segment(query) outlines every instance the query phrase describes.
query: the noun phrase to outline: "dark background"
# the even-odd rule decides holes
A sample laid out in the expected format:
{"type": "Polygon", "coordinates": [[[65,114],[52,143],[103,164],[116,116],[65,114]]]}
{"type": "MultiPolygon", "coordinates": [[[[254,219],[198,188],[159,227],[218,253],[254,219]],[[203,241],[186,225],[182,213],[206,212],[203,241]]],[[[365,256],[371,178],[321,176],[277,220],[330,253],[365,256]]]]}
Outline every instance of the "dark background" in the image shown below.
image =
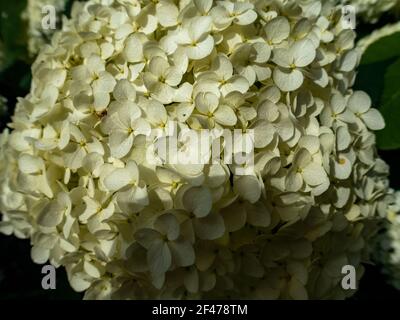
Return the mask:
{"type": "MultiPolygon", "coordinates": [[[[11,236],[0,235],[0,299],[43,299],[47,300],[62,299],[81,299],[83,295],[75,292],[70,287],[65,272],[63,268],[57,269],[57,286],[55,290],[43,290],[41,286],[42,275],[41,270],[42,266],[34,264],[30,257],[30,240],[20,240],[11,236]]],[[[8,109],[0,114],[0,128],[2,131],[10,120],[17,98],[25,95],[29,91],[30,79],[30,60],[24,52],[9,63],[8,67],[0,73],[0,94],[8,98],[8,109]]],[[[377,266],[366,265],[366,272],[360,283],[359,291],[350,299],[358,300],[385,299],[400,299],[400,292],[389,285],[377,266]]],[[[378,97],[376,91],[383,76],[378,69],[373,71],[374,77],[365,76],[372,71],[360,68],[355,88],[367,90],[375,101],[378,97]]],[[[400,168],[398,164],[400,157],[400,150],[383,151],[379,150],[380,156],[390,165],[391,171],[390,175],[391,187],[395,189],[400,189],[400,168]]],[[[378,27],[394,20],[391,16],[384,16],[378,24],[373,26],[366,24],[362,24],[357,27],[358,36],[362,37],[378,27]]],[[[0,37],[5,37],[4,32],[7,28],[0,19],[0,37]]],[[[13,53],[23,51],[21,43],[16,43],[13,53]]],[[[6,1],[0,0],[0,12],[6,1]]]]}

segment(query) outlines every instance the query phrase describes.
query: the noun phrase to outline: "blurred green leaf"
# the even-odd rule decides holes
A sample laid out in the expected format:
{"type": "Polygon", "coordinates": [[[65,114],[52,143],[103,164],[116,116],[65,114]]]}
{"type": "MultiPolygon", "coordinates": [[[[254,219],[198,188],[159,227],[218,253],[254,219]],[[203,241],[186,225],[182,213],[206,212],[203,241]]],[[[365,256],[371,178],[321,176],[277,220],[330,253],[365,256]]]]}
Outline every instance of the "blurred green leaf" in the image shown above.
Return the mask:
{"type": "Polygon", "coordinates": [[[16,59],[24,60],[28,59],[27,46],[27,36],[26,32],[27,28],[26,23],[21,17],[22,13],[26,7],[26,0],[19,0],[17,1],[0,1],[0,37],[3,43],[4,47],[6,61],[5,62],[6,67],[12,64],[16,59]]]}
{"type": "Polygon", "coordinates": [[[395,149],[400,148],[400,132],[399,128],[400,120],[400,91],[399,91],[390,98],[380,109],[381,112],[385,120],[386,124],[385,128],[382,130],[377,132],[377,143],[379,148],[385,150],[395,149]]]}
{"type": "Polygon", "coordinates": [[[379,149],[386,150],[400,148],[400,129],[399,131],[400,118],[400,32],[385,37],[370,45],[362,57],[356,81],[354,88],[358,90],[364,90],[370,95],[374,106],[380,110],[386,122],[386,127],[382,130],[377,132],[377,144],[379,149]]]}
{"type": "Polygon", "coordinates": [[[22,77],[19,83],[19,89],[20,87],[22,91],[24,91],[28,92],[30,88],[32,76],[30,72],[26,72],[22,77]]]}
{"type": "Polygon", "coordinates": [[[400,31],[391,35],[382,38],[370,45],[367,50],[364,54],[362,58],[361,65],[374,63],[398,57],[400,56],[400,31]]]}
{"type": "Polygon", "coordinates": [[[386,122],[386,127],[381,131],[377,133],[377,140],[379,148],[384,149],[393,149],[400,148],[400,132],[399,128],[400,118],[400,92],[399,88],[400,78],[400,58],[386,69],[384,80],[384,87],[381,99],[381,106],[380,110],[386,122]]]}
{"type": "Polygon", "coordinates": [[[380,108],[381,103],[381,98],[383,94],[386,70],[397,60],[392,58],[390,59],[369,64],[363,64],[359,66],[357,74],[356,81],[354,86],[354,90],[362,90],[368,93],[372,100],[374,107],[380,108]]]}
{"type": "Polygon", "coordinates": [[[381,100],[382,105],[383,105],[390,101],[394,95],[398,93],[400,90],[400,57],[399,59],[388,67],[385,74],[384,81],[384,88],[381,100]]]}

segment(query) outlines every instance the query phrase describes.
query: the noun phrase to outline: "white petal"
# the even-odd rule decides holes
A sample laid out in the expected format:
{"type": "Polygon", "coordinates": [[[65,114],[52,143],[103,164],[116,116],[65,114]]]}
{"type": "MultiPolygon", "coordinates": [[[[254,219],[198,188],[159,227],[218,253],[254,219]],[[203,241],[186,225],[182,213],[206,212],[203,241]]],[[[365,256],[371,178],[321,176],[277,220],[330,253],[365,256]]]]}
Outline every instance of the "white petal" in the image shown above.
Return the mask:
{"type": "Polygon", "coordinates": [[[179,241],[174,241],[170,243],[169,244],[169,248],[170,248],[173,260],[176,265],[182,267],[186,267],[191,265],[194,264],[195,260],[195,254],[194,250],[192,246],[189,242],[179,241]]]}
{"type": "Polygon", "coordinates": [[[289,50],[285,48],[277,48],[273,50],[273,54],[272,61],[278,65],[284,68],[289,68],[293,62],[293,56],[290,50],[289,50]]]}
{"type": "Polygon", "coordinates": [[[302,174],[305,182],[309,185],[312,186],[316,186],[321,184],[325,182],[327,178],[327,175],[324,169],[321,164],[315,162],[311,162],[306,168],[305,167],[302,174]]]}
{"type": "Polygon", "coordinates": [[[198,218],[193,221],[194,226],[197,237],[203,240],[214,240],[221,237],[224,233],[225,229],[224,222],[220,214],[216,213],[212,213],[207,216],[203,218],[198,218]]]}
{"type": "Polygon", "coordinates": [[[184,284],[186,288],[189,292],[196,293],[198,292],[199,288],[199,273],[198,273],[196,268],[190,268],[190,270],[185,273],[184,282],[184,284]]]}
{"type": "Polygon", "coordinates": [[[281,42],[289,36],[290,30],[290,25],[287,19],[288,18],[286,18],[282,16],[278,16],[267,23],[265,27],[265,32],[268,40],[272,43],[279,43],[281,42]]]}
{"type": "Polygon", "coordinates": [[[293,172],[293,171],[286,176],[285,181],[285,185],[287,190],[292,192],[296,192],[297,191],[301,188],[303,184],[303,180],[301,174],[297,172],[293,172]]]}
{"type": "Polygon", "coordinates": [[[142,246],[147,249],[149,249],[151,245],[161,240],[162,235],[157,231],[149,228],[145,228],[138,230],[135,234],[135,238],[138,243],[142,246]]]}
{"type": "Polygon", "coordinates": [[[136,97],[136,93],[135,89],[131,83],[127,80],[126,79],[119,81],[115,87],[113,93],[114,98],[118,101],[122,102],[129,101],[134,101],[136,97]]]}
{"type": "Polygon", "coordinates": [[[212,196],[209,190],[206,188],[195,187],[197,188],[192,188],[185,192],[183,196],[183,204],[186,210],[194,213],[198,217],[204,217],[208,215],[211,209],[212,205],[212,196]]]}
{"type": "Polygon", "coordinates": [[[166,71],[169,67],[168,61],[164,58],[159,56],[156,56],[152,58],[149,64],[149,71],[154,75],[157,77],[163,76],[166,71]]]}
{"type": "Polygon", "coordinates": [[[213,2],[212,0],[195,0],[193,1],[196,7],[202,14],[207,13],[209,12],[212,6],[213,2]]]}
{"type": "Polygon", "coordinates": [[[316,51],[314,45],[311,40],[306,39],[308,40],[303,40],[296,42],[295,43],[291,48],[292,52],[293,52],[294,64],[298,67],[304,67],[312,63],[316,56],[316,51]]]}
{"type": "Polygon", "coordinates": [[[234,19],[234,22],[239,25],[248,25],[254,22],[257,18],[257,14],[255,11],[251,10],[247,10],[245,13],[241,14],[234,19]]]}
{"type": "Polygon", "coordinates": [[[121,158],[128,154],[132,147],[134,138],[132,133],[124,132],[120,131],[116,131],[111,134],[109,138],[110,145],[111,155],[116,158],[121,158]]]}
{"type": "Polygon", "coordinates": [[[385,126],[385,122],[381,114],[377,109],[372,108],[362,115],[362,119],[366,125],[370,130],[380,130],[384,128],[385,126]]]}
{"type": "Polygon", "coordinates": [[[47,262],[49,258],[50,254],[50,250],[42,247],[37,246],[33,246],[31,249],[31,257],[34,262],[38,264],[43,264],[47,262]]]}
{"type": "MultiPolygon", "coordinates": [[[[207,33],[211,30],[212,22],[212,21],[211,17],[207,16],[203,16],[199,17],[196,17],[191,20],[189,29],[190,35],[192,40],[197,41],[206,33],[207,33]]],[[[207,38],[210,37],[209,35],[207,38]]]]}
{"type": "Polygon", "coordinates": [[[291,70],[287,69],[285,69],[275,68],[274,71],[273,75],[273,79],[276,85],[283,91],[289,92],[298,89],[302,85],[304,78],[302,72],[296,69],[291,70]]]}
{"type": "Polygon", "coordinates": [[[234,112],[230,107],[224,105],[220,105],[214,114],[214,116],[217,122],[223,125],[228,126],[232,126],[236,124],[237,120],[237,118],[234,112]]]}
{"type": "Polygon", "coordinates": [[[118,190],[131,183],[136,183],[139,176],[139,172],[137,167],[134,162],[130,162],[125,168],[118,168],[111,172],[104,180],[104,184],[107,189],[112,192],[118,190]]]}
{"type": "Polygon", "coordinates": [[[174,215],[170,213],[165,213],[167,214],[163,214],[157,218],[154,224],[154,227],[162,234],[166,235],[168,239],[168,240],[172,241],[177,239],[179,237],[180,231],[179,224],[177,219],[174,215]]]}
{"type": "Polygon", "coordinates": [[[146,250],[141,246],[137,243],[133,243],[127,250],[127,259],[126,264],[129,270],[133,272],[146,272],[148,268],[146,258],[146,250]]]}
{"type": "Polygon", "coordinates": [[[247,206],[246,207],[247,215],[247,219],[250,224],[254,226],[264,227],[268,227],[270,225],[271,221],[271,214],[267,209],[262,203],[256,203],[255,205],[247,206]]]}
{"type": "Polygon", "coordinates": [[[347,179],[350,175],[352,171],[352,164],[350,160],[344,156],[339,154],[337,162],[335,159],[333,168],[334,170],[334,174],[337,179],[341,179],[342,180],[347,179]]]}
{"type": "Polygon", "coordinates": [[[272,124],[271,124],[266,121],[261,120],[256,122],[252,128],[254,131],[254,144],[256,148],[262,148],[268,145],[273,139],[276,131],[272,124]]]}
{"type": "Polygon", "coordinates": [[[37,173],[44,169],[44,164],[42,159],[37,157],[32,156],[28,154],[23,154],[19,157],[18,162],[18,166],[20,171],[26,174],[30,174],[37,173]]]}
{"type": "Polygon", "coordinates": [[[160,241],[156,241],[149,247],[147,255],[147,261],[149,265],[149,268],[152,274],[156,275],[156,276],[164,273],[170,268],[172,259],[170,250],[166,242],[160,241]]]}
{"type": "Polygon", "coordinates": [[[52,203],[50,205],[45,207],[40,213],[37,219],[37,223],[42,226],[47,227],[54,227],[61,223],[62,220],[64,216],[64,211],[59,208],[56,204],[52,203]]]}
{"type": "Polygon", "coordinates": [[[367,111],[371,106],[372,102],[371,103],[371,99],[368,94],[362,91],[355,91],[350,97],[348,100],[348,107],[355,113],[363,113],[367,111]]]}
{"type": "Polygon", "coordinates": [[[158,22],[164,27],[169,27],[174,26],[177,24],[177,20],[179,13],[179,11],[177,7],[172,3],[165,1],[161,1],[157,4],[156,11],[157,9],[157,14],[158,22]]]}
{"type": "Polygon", "coordinates": [[[204,92],[198,94],[195,99],[195,105],[197,110],[201,113],[205,115],[209,115],[207,114],[212,113],[217,109],[219,102],[219,100],[217,96],[210,92],[204,92]]]}
{"type": "Polygon", "coordinates": [[[261,194],[261,189],[260,184],[258,180],[255,176],[251,176],[245,175],[247,176],[242,176],[237,178],[234,182],[234,190],[241,198],[250,202],[251,203],[255,203],[260,198],[261,194]]]}
{"type": "Polygon", "coordinates": [[[212,36],[208,35],[203,41],[197,43],[193,46],[190,45],[186,47],[186,53],[189,58],[193,60],[199,60],[204,58],[210,54],[214,46],[214,41],[212,36]]]}
{"type": "Polygon", "coordinates": [[[337,128],[336,133],[337,149],[338,151],[342,151],[348,148],[351,142],[351,138],[352,139],[348,129],[347,126],[339,126],[341,127],[337,128]]]}

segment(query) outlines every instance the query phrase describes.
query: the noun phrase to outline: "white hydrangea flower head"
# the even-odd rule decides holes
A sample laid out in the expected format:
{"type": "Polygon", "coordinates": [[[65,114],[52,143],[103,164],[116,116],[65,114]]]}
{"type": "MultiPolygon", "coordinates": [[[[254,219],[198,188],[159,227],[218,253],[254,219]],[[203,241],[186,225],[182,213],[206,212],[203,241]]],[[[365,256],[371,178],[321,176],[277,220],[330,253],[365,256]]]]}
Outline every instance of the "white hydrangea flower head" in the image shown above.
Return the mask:
{"type": "Polygon", "coordinates": [[[22,14],[22,18],[27,22],[28,27],[27,31],[28,41],[28,51],[30,55],[35,56],[46,43],[48,42],[55,30],[51,29],[44,29],[42,26],[42,21],[44,17],[47,12],[42,10],[46,6],[53,6],[57,14],[57,22],[59,23],[61,19],[59,15],[64,10],[67,0],[27,0],[27,6],[25,10],[22,14]]]}
{"type": "MultiPolygon", "coordinates": [[[[2,134],[0,146],[0,209],[3,214],[0,231],[32,240],[32,260],[38,263],[49,262],[66,268],[71,286],[78,291],[84,291],[87,299],[202,298],[268,298],[273,299],[342,298],[353,294],[340,286],[342,265],[353,264],[361,278],[363,268],[361,262],[368,258],[367,242],[377,223],[385,214],[388,166],[377,156],[373,131],[384,128],[384,121],[366,93],[351,90],[360,56],[354,48],[355,33],[351,30],[343,30],[340,21],[341,8],[315,1],[239,1],[183,0],[179,1],[91,0],[86,3],[74,3],[71,18],[40,53],[32,68],[33,76],[30,94],[19,100],[9,129],[2,134]],[[178,124],[176,131],[211,129],[254,131],[254,164],[225,163],[223,154],[214,162],[191,164],[155,162],[148,157],[170,129],[171,120],[178,124]],[[146,134],[155,130],[160,133],[149,140],[146,134]],[[246,174],[237,174],[239,166],[246,174]]],[[[179,141],[178,154],[190,151],[187,141],[179,141]]]]}
{"type": "Polygon", "coordinates": [[[400,5],[400,0],[339,0],[342,4],[347,5],[351,5],[355,7],[358,16],[362,18],[365,22],[370,23],[376,23],[381,16],[385,13],[389,11],[393,11],[394,12],[399,13],[400,5]]]}

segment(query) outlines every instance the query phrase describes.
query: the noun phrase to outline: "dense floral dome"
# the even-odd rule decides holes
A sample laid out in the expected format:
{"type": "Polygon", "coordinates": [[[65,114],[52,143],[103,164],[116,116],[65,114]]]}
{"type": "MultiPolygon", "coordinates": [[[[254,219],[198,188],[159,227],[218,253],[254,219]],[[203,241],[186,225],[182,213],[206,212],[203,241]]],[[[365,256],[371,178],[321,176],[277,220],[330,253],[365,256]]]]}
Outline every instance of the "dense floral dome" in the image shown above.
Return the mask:
{"type": "MultiPolygon", "coordinates": [[[[188,0],[176,1],[92,0],[86,3],[74,3],[71,17],[53,37],[51,44],[42,49],[32,68],[31,92],[19,101],[9,127],[0,138],[0,209],[3,214],[0,231],[31,240],[33,261],[66,267],[71,287],[84,292],[87,299],[195,298],[267,298],[272,299],[343,298],[355,292],[341,288],[342,266],[349,264],[355,266],[358,279],[363,273],[362,262],[369,258],[367,242],[387,208],[388,166],[376,155],[374,130],[383,129],[384,121],[365,92],[351,90],[360,54],[354,48],[355,32],[342,28],[340,8],[320,1],[234,1],[188,0]],[[176,132],[226,129],[254,135],[254,162],[229,162],[224,152],[208,162],[191,164],[162,161],[156,152],[158,140],[167,139],[171,126],[176,132]]],[[[216,140],[228,142],[218,134],[207,142],[206,149],[210,150],[216,140]]],[[[189,147],[181,140],[177,152],[184,152],[189,147]]]]}

